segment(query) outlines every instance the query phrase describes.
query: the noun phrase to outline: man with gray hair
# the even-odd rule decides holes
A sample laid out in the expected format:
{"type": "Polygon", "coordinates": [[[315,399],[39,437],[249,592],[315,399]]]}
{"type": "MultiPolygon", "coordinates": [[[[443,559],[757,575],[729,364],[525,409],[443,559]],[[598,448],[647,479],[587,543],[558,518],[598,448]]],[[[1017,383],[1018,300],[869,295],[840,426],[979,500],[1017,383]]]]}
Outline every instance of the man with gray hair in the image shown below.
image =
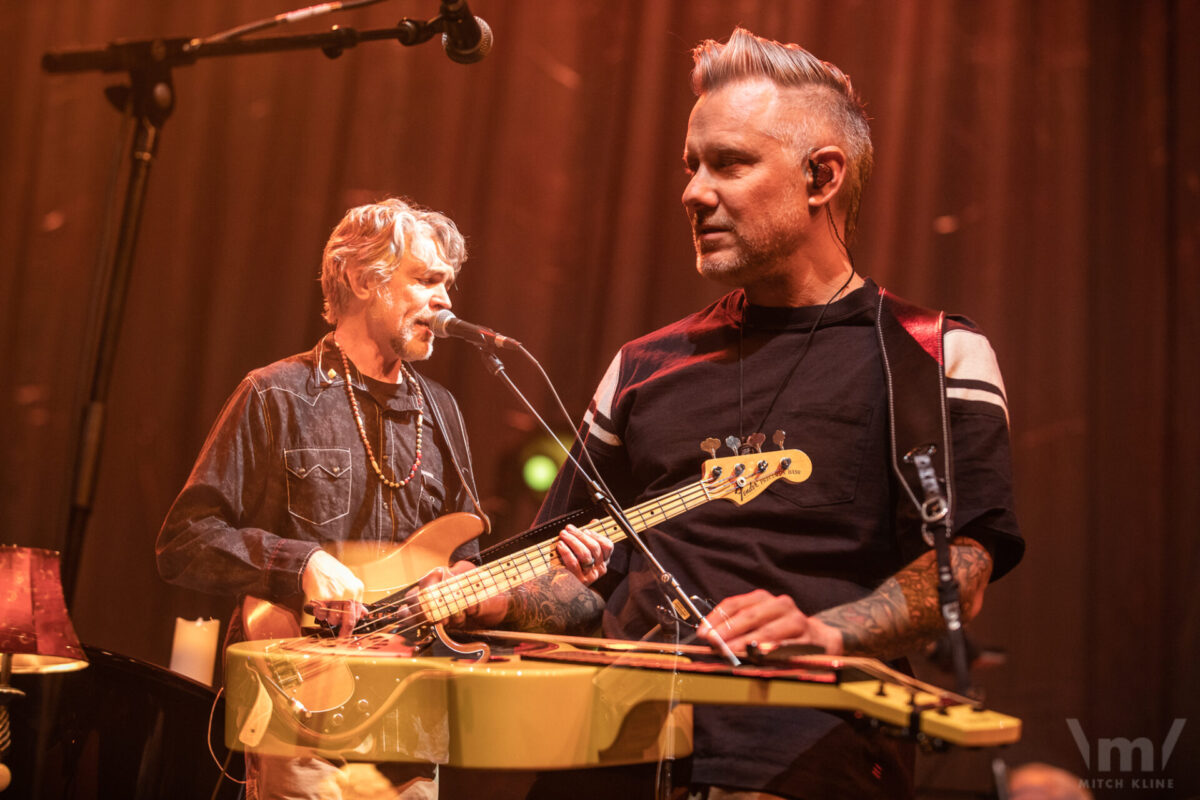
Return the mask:
{"type": "MultiPolygon", "coordinates": [[[[433,348],[432,317],[452,304],[448,293],[467,255],[463,238],[449,217],[394,198],[348,210],[325,246],[321,274],[325,319],[335,327],[313,349],[250,372],[226,403],[157,538],[158,571],[167,581],[209,593],[256,598],[280,608],[311,608],[316,617],[347,633],[363,611],[364,582],[335,555],[355,541],[357,560],[383,556],[424,525],[449,512],[471,511],[482,518],[463,421],[454,399],[444,387],[415,373],[410,364],[430,357],[433,348]]],[[[436,798],[433,765],[349,765],[341,770],[323,759],[247,755],[248,798],[338,798],[346,781],[356,782],[356,797],[436,798]],[[379,787],[381,795],[368,794],[367,786],[379,787]],[[346,770],[370,773],[347,778],[346,770]]],[[[234,612],[228,639],[265,638],[242,609],[262,607],[243,604],[234,612]]],[[[473,538],[453,552],[457,567],[479,552],[473,538]]],[[[560,548],[568,559],[587,550],[570,536],[560,548]]]]}
{"type": "MultiPolygon", "coordinates": [[[[446,512],[479,511],[465,429],[455,401],[446,389],[414,372],[409,364],[429,358],[433,349],[432,314],[452,304],[448,292],[467,256],[463,237],[449,217],[394,198],[348,210],[325,246],[321,272],[325,318],[335,327],[311,350],[250,372],[226,403],[158,537],[158,571],[167,581],[208,593],[257,597],[283,608],[311,607],[318,618],[348,632],[363,609],[364,583],[335,554],[353,540],[382,556],[420,527],[446,512]]],[[[346,780],[336,767],[319,758],[284,758],[247,755],[248,798],[340,796],[338,785],[346,780]]],[[[405,788],[405,797],[435,797],[433,766],[384,770],[390,782],[405,788]]],[[[239,605],[230,624],[229,641],[247,638],[247,622],[239,605]]],[[[469,558],[479,551],[474,539],[458,549],[456,558],[469,558]]],[[[251,628],[248,638],[263,638],[251,628]]]]}
{"type": "MultiPolygon", "coordinates": [[[[698,99],[691,113],[683,155],[689,178],[681,199],[691,222],[699,273],[733,290],[709,307],[622,347],[603,378],[583,419],[576,447],[586,447],[622,506],[630,506],[695,481],[702,441],[715,437],[747,453],[771,438],[808,453],[813,475],[804,483],[777,482],[745,508],[713,502],[656,526],[645,534],[650,548],[687,591],[716,603],[696,633],[714,643],[718,634],[733,650],[779,642],[813,645],[829,653],[898,659],[938,639],[943,631],[934,559],[892,467],[889,387],[915,381],[907,371],[885,374],[881,345],[887,294],[856,271],[848,248],[873,159],[867,116],[846,74],[796,45],[775,43],[738,28],[726,44],[706,40],[696,48],[692,83],[698,99]]],[[[913,793],[911,746],[867,728],[850,715],[814,709],[696,706],[691,798],[903,798],[913,793]]],[[[966,619],[978,612],[986,584],[1015,566],[1024,549],[1012,508],[1006,398],[995,358],[984,336],[964,317],[947,317],[936,341],[944,345],[945,394],[938,400],[936,379],[922,410],[940,422],[942,403],[948,408],[954,495],[951,559],[966,619]]],[[[592,597],[562,608],[600,607],[604,635],[637,640],[665,624],[656,572],[624,542],[612,553],[607,575],[582,592],[592,597]]],[[[572,797],[654,797],[654,774],[621,768],[572,777],[572,797]]],[[[587,502],[586,486],[569,467],[558,476],[539,515],[547,520],[587,502]]],[[[540,778],[534,796],[552,798],[562,785],[550,774],[540,778]]],[[[521,603],[514,603],[507,624],[517,623],[521,603]]]]}

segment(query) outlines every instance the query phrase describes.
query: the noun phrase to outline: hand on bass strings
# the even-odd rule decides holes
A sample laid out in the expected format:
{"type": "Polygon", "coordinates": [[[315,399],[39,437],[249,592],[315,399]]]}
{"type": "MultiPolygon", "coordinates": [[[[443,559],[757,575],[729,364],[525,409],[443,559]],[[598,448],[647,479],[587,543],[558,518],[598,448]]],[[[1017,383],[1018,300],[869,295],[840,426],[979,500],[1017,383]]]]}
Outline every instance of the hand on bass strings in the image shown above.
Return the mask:
{"type": "Polygon", "coordinates": [[[560,533],[556,549],[565,569],[586,586],[592,584],[606,573],[608,562],[611,557],[614,545],[611,540],[587,528],[568,525],[560,533]]]}
{"type": "Polygon", "coordinates": [[[356,623],[368,611],[362,602],[364,588],[363,582],[347,567],[336,558],[323,550],[316,550],[306,564],[301,580],[302,589],[315,619],[325,622],[337,630],[339,636],[350,636],[356,623]]]}
{"type": "Polygon", "coordinates": [[[697,632],[700,637],[715,645],[718,636],[734,651],[744,650],[748,644],[766,645],[786,641],[791,644],[811,644],[822,648],[829,655],[840,655],[844,651],[841,631],[818,619],[804,614],[797,608],[794,599],[786,595],[773,595],[761,588],[748,593],[725,598],[703,620],[697,632]]]}

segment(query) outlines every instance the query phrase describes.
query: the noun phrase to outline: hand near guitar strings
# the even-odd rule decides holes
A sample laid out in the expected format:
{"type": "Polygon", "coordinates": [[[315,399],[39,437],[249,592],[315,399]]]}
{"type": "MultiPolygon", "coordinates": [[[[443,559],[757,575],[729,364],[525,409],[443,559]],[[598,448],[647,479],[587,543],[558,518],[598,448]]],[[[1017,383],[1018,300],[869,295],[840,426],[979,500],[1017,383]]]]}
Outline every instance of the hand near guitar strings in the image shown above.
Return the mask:
{"type": "Polygon", "coordinates": [[[786,595],[773,595],[761,588],[748,593],[725,598],[705,617],[697,631],[697,635],[715,645],[718,634],[733,651],[742,651],[751,641],[760,645],[786,641],[793,644],[810,644],[822,647],[827,654],[840,655],[844,651],[841,631],[817,618],[806,615],[797,608],[793,599],[786,595]]]}
{"type": "Polygon", "coordinates": [[[353,631],[356,622],[368,612],[363,602],[364,584],[353,572],[335,557],[320,549],[313,553],[305,567],[301,580],[303,592],[315,618],[337,629],[339,636],[349,636],[353,631]]]}
{"type": "Polygon", "coordinates": [[[582,583],[587,586],[606,574],[608,562],[613,552],[613,544],[611,540],[594,532],[588,528],[580,528],[574,525],[568,525],[560,533],[556,549],[563,566],[582,583]]]}

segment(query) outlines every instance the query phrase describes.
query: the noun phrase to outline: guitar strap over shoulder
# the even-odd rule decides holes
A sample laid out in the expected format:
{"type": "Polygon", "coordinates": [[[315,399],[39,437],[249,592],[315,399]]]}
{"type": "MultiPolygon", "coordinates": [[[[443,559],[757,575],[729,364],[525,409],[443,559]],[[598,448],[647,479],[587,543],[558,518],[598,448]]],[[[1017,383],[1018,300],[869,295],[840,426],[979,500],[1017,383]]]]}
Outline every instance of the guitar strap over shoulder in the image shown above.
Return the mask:
{"type": "Polygon", "coordinates": [[[475,514],[483,521],[485,527],[484,534],[490,532],[491,524],[481,505],[473,475],[470,452],[465,433],[465,425],[456,404],[449,402],[456,420],[453,427],[447,423],[446,416],[441,407],[429,382],[414,369],[413,373],[420,383],[435,425],[442,432],[450,453],[451,460],[463,488],[475,510],[475,514]]]}
{"type": "Polygon", "coordinates": [[[912,530],[918,525],[926,544],[934,547],[937,567],[938,599],[946,625],[959,690],[963,695],[971,693],[959,588],[951,565],[950,540],[953,528],[953,480],[951,438],[946,392],[944,341],[946,314],[911,304],[880,287],[876,321],[888,395],[891,465],[911,502],[896,511],[900,530],[912,530]]]}
{"type": "Polygon", "coordinates": [[[931,527],[951,530],[953,496],[951,443],[945,386],[944,331],[946,314],[909,303],[880,287],[876,320],[888,394],[891,466],[912,503],[911,514],[903,513],[902,525],[915,522],[920,525],[927,544],[933,545],[931,527]]]}

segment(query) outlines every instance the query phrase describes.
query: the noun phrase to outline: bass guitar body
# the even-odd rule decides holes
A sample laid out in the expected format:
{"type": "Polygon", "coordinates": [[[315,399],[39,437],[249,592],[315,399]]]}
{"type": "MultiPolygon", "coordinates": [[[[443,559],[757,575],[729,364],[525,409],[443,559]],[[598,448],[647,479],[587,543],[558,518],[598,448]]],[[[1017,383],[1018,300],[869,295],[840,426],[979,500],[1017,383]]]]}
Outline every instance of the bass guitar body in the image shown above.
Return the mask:
{"type": "MultiPolygon", "coordinates": [[[[349,568],[364,584],[363,602],[369,605],[410,588],[423,576],[436,568],[447,566],[455,550],[486,530],[483,520],[470,513],[456,512],[438,518],[419,529],[389,552],[382,554],[376,543],[349,542],[328,546],[327,550],[349,568]]],[[[241,606],[247,640],[294,638],[302,635],[303,629],[314,626],[314,620],[300,611],[253,596],[246,596],[241,606]]]]}
{"type": "MultiPolygon", "coordinates": [[[[246,596],[242,603],[243,626],[249,641],[274,640],[262,650],[259,669],[272,677],[274,686],[296,707],[310,714],[335,714],[347,709],[358,691],[356,677],[348,661],[323,658],[304,659],[307,649],[314,655],[326,652],[318,638],[303,638],[304,632],[315,627],[316,621],[302,611],[253,596],[246,596]]],[[[409,589],[424,575],[436,568],[449,564],[453,551],[485,531],[484,522],[472,513],[456,512],[437,519],[422,527],[389,553],[380,556],[378,545],[350,541],[328,549],[364,583],[364,603],[373,604],[409,589]]],[[[412,640],[428,639],[419,626],[413,632],[412,640]]]]}

